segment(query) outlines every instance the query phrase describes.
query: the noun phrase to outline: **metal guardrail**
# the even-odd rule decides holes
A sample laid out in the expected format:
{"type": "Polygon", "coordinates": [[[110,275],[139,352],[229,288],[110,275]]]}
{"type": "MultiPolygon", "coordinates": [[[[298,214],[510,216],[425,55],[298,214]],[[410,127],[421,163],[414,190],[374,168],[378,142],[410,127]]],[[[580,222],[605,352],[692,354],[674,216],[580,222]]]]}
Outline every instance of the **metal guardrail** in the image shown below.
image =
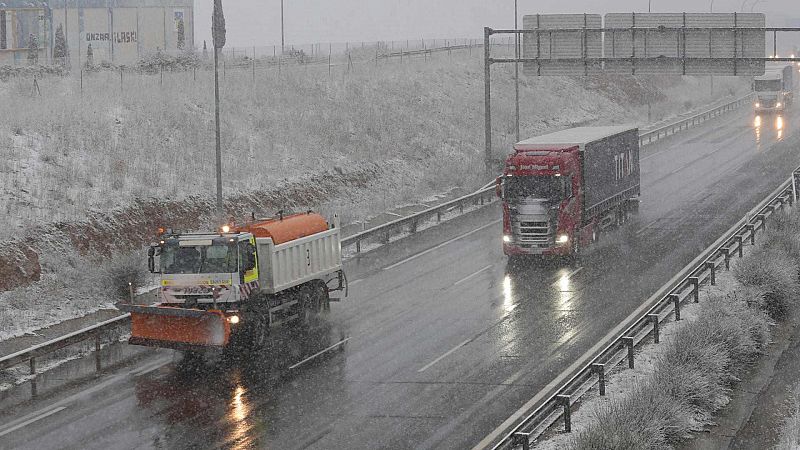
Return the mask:
{"type": "Polygon", "coordinates": [[[474,193],[466,195],[420,212],[401,218],[342,239],[341,244],[343,249],[354,245],[358,254],[362,251],[362,242],[374,240],[384,244],[389,242],[393,234],[415,233],[422,222],[436,217],[437,223],[442,221],[443,215],[455,209],[459,209],[459,213],[463,214],[465,206],[482,206],[491,202],[495,197],[493,185],[481,189],[474,193]]]}
{"type": "MultiPolygon", "coordinates": [[[[393,235],[412,234],[416,232],[421,224],[436,217],[437,223],[441,222],[445,214],[457,209],[462,215],[466,206],[482,206],[492,202],[495,197],[493,183],[489,183],[478,191],[411,215],[401,218],[342,239],[341,244],[343,249],[354,245],[357,254],[362,252],[362,243],[373,241],[383,244],[389,243],[393,235]]],[[[100,348],[100,333],[126,324],[130,321],[130,314],[125,314],[116,318],[111,319],[29,348],[0,358],[0,371],[29,361],[31,375],[35,375],[31,382],[32,395],[36,396],[36,359],[64,347],[93,338],[95,339],[95,359],[97,372],[101,371],[100,348]]],[[[749,95],[732,102],[663,127],[643,133],[640,137],[640,143],[645,139],[650,143],[704,121],[740,106],[749,99],[749,95]]]]}
{"type": "Polygon", "coordinates": [[[0,357],[0,370],[4,370],[28,361],[31,375],[31,394],[34,398],[37,394],[36,376],[37,372],[36,365],[36,359],[56,351],[62,348],[94,338],[95,346],[95,368],[98,373],[102,369],[100,349],[101,345],[100,333],[127,324],[130,320],[130,314],[125,314],[67,334],[51,340],[5,356],[0,357]]]}
{"type": "Polygon", "coordinates": [[[765,229],[766,219],[778,209],[797,201],[796,182],[800,176],[800,167],[793,171],[793,175],[682,270],[644,304],[645,312],[619,325],[624,331],[598,344],[602,349],[567,377],[567,381],[545,393],[545,400],[531,409],[522,420],[515,424],[492,449],[530,448],[530,442],[534,440],[559,419],[563,418],[565,432],[571,432],[571,406],[595,385],[599,385],[600,396],[605,395],[605,373],[626,359],[629,368],[634,368],[634,347],[646,338],[652,336],[654,342],[659,343],[659,324],[670,316],[679,321],[681,304],[690,298],[698,303],[700,286],[707,281],[714,286],[716,282],[716,271],[721,266],[729,270],[731,257],[735,255],[742,257],[744,243],[747,239],[754,245],[757,231],[765,229]]]}
{"type": "Polygon", "coordinates": [[[639,139],[640,146],[646,145],[668,136],[674,135],[679,132],[738,108],[745,104],[751,103],[752,92],[734,101],[716,107],[709,110],[689,117],[659,128],[641,133],[639,139]]]}

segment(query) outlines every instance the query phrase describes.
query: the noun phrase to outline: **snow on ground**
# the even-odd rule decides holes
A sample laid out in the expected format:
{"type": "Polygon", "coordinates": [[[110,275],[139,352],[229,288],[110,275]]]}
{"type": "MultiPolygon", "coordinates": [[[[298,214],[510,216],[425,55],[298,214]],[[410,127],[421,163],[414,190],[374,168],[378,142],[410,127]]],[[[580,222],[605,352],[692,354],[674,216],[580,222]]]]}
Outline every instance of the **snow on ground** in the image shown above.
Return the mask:
{"type": "MultiPolygon", "coordinates": [[[[40,79],[42,97],[30,97],[26,79],[13,80],[0,89],[0,172],[3,182],[0,194],[0,239],[35,250],[39,261],[24,261],[41,269],[41,281],[26,286],[36,279],[31,269],[14,272],[15,289],[0,293],[0,339],[95,311],[113,302],[103,270],[110,256],[141,249],[159,224],[191,229],[213,225],[214,154],[212,78],[210,72],[198,71],[196,82],[191,72],[165,73],[163,86],[157,76],[126,74],[121,90],[118,75],[100,72],[85,76],[83,94],[75,77],[40,79]]],[[[283,208],[313,208],[326,214],[339,213],[343,224],[356,223],[399,205],[417,204],[456,187],[470,189],[483,186],[483,66],[479,55],[463,52],[450,58],[443,54],[430,59],[336,68],[330,78],[326,67],[294,67],[278,76],[273,72],[258,73],[254,84],[250,72],[228,71],[222,81],[222,134],[224,185],[228,212],[241,219],[256,211],[265,216],[283,208]]],[[[644,97],[652,98],[653,121],[711,101],[703,81],[689,77],[521,78],[521,137],[578,125],[640,122],[647,112],[644,97]]],[[[513,143],[513,87],[511,65],[493,68],[493,112],[495,156],[501,157],[513,143]]],[[[741,94],[748,88],[743,82],[720,80],[717,95],[741,94]]],[[[0,251],[0,268],[19,265],[22,251],[5,258],[0,251]]]]}

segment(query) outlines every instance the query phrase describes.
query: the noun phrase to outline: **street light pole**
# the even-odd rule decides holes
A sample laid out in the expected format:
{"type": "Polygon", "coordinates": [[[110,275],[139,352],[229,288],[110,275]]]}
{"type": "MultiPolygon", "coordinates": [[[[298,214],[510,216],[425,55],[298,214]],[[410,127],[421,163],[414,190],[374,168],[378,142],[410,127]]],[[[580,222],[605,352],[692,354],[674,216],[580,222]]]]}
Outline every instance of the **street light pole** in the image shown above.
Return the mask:
{"type": "Polygon", "coordinates": [[[651,12],[651,0],[648,0],[648,12],[651,12]]]}
{"type": "MultiPolygon", "coordinates": [[[[713,100],[714,84],[714,79],[712,74],[710,77],[710,96],[713,100]]],[[[713,13],[713,6],[714,0],[711,0],[710,3],[710,13],[713,13]]]]}
{"type": "Polygon", "coordinates": [[[214,70],[215,100],[215,121],[216,143],[216,206],[218,223],[221,224],[224,219],[223,203],[222,198],[222,180],[221,157],[220,119],[219,92],[218,56],[218,49],[215,41],[214,50],[214,70]]]}
{"type": "Polygon", "coordinates": [[[281,55],[285,54],[284,53],[284,48],[285,44],[284,37],[284,0],[281,0],[281,51],[282,49],[281,55]]]}
{"type": "MultiPolygon", "coordinates": [[[[515,33],[515,93],[515,143],[520,141],[520,123],[519,100],[519,63],[520,37],[519,33],[515,33]]],[[[514,0],[514,26],[515,30],[518,29],[518,0],[514,0]]]]}

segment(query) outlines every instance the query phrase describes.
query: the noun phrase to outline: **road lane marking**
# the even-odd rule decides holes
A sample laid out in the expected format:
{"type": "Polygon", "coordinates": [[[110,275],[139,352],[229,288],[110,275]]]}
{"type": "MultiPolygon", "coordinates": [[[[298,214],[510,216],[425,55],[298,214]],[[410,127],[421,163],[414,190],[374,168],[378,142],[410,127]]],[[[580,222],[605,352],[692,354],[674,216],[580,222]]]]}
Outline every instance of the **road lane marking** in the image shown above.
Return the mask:
{"type": "Polygon", "coordinates": [[[36,413],[33,414],[34,417],[30,417],[31,415],[21,418],[22,422],[18,423],[7,428],[4,430],[0,431],[0,437],[10,433],[26,426],[30,424],[50,416],[61,411],[67,408],[64,406],[60,406],[52,409],[43,413],[36,415],[36,413]]]}
{"type": "Polygon", "coordinates": [[[348,337],[332,345],[325,349],[320,351],[313,355],[312,355],[305,359],[289,367],[289,369],[294,369],[319,356],[329,351],[342,345],[351,339],[353,337],[348,337]]]}
{"type": "Polygon", "coordinates": [[[461,284],[463,282],[468,281],[468,280],[493,267],[493,263],[469,275],[455,282],[453,285],[454,286],[461,284]]]}
{"type": "Polygon", "coordinates": [[[350,286],[352,286],[356,284],[360,283],[364,281],[364,279],[357,279],[347,283],[350,286]]]}
{"type": "Polygon", "coordinates": [[[416,254],[412,256],[386,267],[382,270],[389,270],[436,250],[444,246],[468,236],[489,227],[502,222],[502,219],[498,219],[476,229],[451,239],[431,248],[416,254]]]}
{"type": "Polygon", "coordinates": [[[438,362],[451,354],[460,348],[472,341],[475,338],[471,338],[464,341],[451,349],[437,358],[418,370],[418,374],[423,372],[438,362]]]}
{"type": "Polygon", "coordinates": [[[648,229],[653,225],[657,223],[657,222],[662,219],[656,219],[647,224],[638,230],[637,231],[635,234],[638,236],[645,232],[648,229]]]}

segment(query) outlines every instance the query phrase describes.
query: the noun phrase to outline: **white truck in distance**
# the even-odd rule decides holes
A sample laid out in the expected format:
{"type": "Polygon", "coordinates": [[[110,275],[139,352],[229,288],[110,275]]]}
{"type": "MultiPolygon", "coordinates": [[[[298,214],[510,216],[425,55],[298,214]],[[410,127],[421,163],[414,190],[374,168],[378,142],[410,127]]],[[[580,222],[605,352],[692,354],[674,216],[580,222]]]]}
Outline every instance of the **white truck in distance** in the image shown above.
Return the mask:
{"type": "Polygon", "coordinates": [[[794,87],[794,67],[790,64],[767,64],[764,75],[755,77],[753,81],[753,89],[755,94],[754,109],[756,114],[769,113],[780,113],[784,112],[793,99],[794,87]]]}

